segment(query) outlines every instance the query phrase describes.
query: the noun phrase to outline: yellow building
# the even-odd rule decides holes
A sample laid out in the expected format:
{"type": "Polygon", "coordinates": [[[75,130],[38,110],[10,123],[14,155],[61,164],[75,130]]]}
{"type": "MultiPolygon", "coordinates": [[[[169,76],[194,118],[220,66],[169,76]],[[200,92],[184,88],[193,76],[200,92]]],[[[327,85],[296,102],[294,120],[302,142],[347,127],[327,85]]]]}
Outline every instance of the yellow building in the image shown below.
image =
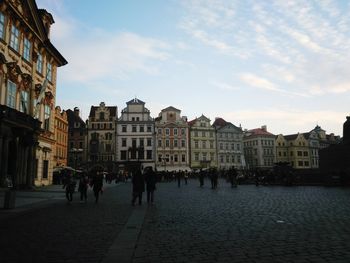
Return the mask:
{"type": "Polygon", "coordinates": [[[216,141],[215,134],[215,128],[210,125],[210,119],[203,115],[189,122],[188,122],[190,130],[190,165],[192,169],[204,168],[217,167],[216,141]]]}
{"type": "Polygon", "coordinates": [[[279,135],[276,141],[277,145],[276,146],[276,150],[277,156],[276,160],[278,163],[281,159],[280,152],[284,161],[285,159],[284,153],[287,152],[288,161],[293,168],[298,169],[306,169],[311,168],[310,150],[309,143],[307,139],[303,134],[299,133],[297,134],[287,135],[285,136],[279,135]],[[280,138],[284,136],[284,140],[280,138]],[[283,146],[283,141],[286,144],[283,146]],[[280,142],[282,145],[279,145],[280,142]]]}
{"type": "Polygon", "coordinates": [[[67,166],[67,162],[68,140],[68,122],[67,115],[65,111],[61,111],[61,108],[58,106],[56,106],[55,111],[55,122],[54,127],[55,139],[55,143],[53,161],[53,167],[67,166]]]}
{"type": "Polygon", "coordinates": [[[1,178],[9,177],[13,180],[15,185],[31,187],[35,180],[35,185],[47,185],[51,183],[53,162],[53,148],[55,143],[54,130],[54,120],[53,113],[55,105],[57,67],[65,65],[67,62],[52,44],[50,40],[50,26],[54,21],[52,15],[43,9],[38,9],[35,0],[3,0],[0,4],[0,106],[5,116],[1,117],[1,121],[4,125],[1,135],[0,151],[1,167],[1,178]],[[9,161],[8,155],[12,156],[9,161]]]}

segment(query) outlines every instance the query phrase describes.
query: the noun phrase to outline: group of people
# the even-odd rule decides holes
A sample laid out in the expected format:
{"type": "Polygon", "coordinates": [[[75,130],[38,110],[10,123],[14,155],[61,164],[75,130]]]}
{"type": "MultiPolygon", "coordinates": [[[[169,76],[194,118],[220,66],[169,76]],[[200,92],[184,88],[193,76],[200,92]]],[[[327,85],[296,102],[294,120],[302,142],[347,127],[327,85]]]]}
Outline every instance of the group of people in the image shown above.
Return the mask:
{"type": "Polygon", "coordinates": [[[136,169],[132,174],[132,183],[133,187],[132,202],[133,207],[138,199],[138,204],[141,205],[142,203],[142,198],[143,192],[147,191],[147,203],[149,204],[153,204],[154,200],[154,192],[156,189],[157,177],[155,172],[154,172],[152,167],[146,167],[143,173],[140,169],[136,169]]]}
{"type": "MultiPolygon", "coordinates": [[[[81,174],[79,179],[78,190],[80,193],[80,201],[86,203],[87,201],[87,191],[89,187],[90,186],[93,190],[95,198],[95,203],[97,203],[99,199],[100,194],[104,193],[103,192],[103,176],[102,172],[97,172],[90,178],[86,175],[88,174],[83,173],[81,174]]],[[[75,180],[72,174],[68,174],[64,180],[63,187],[65,189],[65,193],[68,203],[71,203],[73,200],[73,194],[74,194],[77,182],[75,180]]]]}

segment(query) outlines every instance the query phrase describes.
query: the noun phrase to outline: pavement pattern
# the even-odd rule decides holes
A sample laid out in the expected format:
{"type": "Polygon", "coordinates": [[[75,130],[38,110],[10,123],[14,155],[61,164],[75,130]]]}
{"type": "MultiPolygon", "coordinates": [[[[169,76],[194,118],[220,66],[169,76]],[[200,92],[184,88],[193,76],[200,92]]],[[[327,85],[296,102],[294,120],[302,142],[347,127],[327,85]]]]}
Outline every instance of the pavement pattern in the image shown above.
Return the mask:
{"type": "Polygon", "coordinates": [[[135,263],[154,262],[324,262],[350,262],[350,189],[346,188],[265,186],[241,185],[236,188],[232,188],[222,180],[217,189],[211,190],[207,180],[201,189],[198,181],[190,180],[188,185],[182,184],[179,189],[176,182],[158,184],[154,204],[131,207],[131,183],[108,186],[98,204],[94,204],[91,190],[86,204],[79,203],[77,193],[72,204],[68,205],[64,199],[56,199],[43,205],[17,213],[0,210],[0,262],[131,262],[135,263]]]}

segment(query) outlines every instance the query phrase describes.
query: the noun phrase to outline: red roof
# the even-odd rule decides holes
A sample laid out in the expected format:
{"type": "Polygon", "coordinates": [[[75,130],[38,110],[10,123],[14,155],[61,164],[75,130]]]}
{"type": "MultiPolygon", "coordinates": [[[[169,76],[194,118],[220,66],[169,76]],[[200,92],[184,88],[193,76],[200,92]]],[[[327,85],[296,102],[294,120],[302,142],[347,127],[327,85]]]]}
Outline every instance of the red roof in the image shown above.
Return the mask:
{"type": "Polygon", "coordinates": [[[255,128],[257,129],[253,129],[248,131],[249,135],[247,136],[266,136],[264,135],[271,136],[275,136],[275,135],[261,128],[255,128]]]}
{"type": "Polygon", "coordinates": [[[215,118],[215,120],[213,124],[213,126],[218,127],[222,127],[228,124],[227,123],[223,118],[215,118]]]}

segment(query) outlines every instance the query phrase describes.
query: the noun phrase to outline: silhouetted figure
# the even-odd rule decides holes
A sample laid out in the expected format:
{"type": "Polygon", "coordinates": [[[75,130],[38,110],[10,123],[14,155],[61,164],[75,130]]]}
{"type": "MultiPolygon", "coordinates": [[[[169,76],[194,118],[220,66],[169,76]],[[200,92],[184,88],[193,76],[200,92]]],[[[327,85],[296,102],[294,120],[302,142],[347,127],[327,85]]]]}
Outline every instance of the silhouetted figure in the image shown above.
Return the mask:
{"type": "Polygon", "coordinates": [[[95,203],[97,203],[99,199],[99,197],[100,191],[102,195],[103,179],[103,174],[102,172],[98,172],[93,176],[92,180],[91,185],[93,188],[93,190],[95,198],[95,203]]]}
{"type": "Polygon", "coordinates": [[[232,167],[228,172],[228,175],[231,186],[231,188],[237,187],[237,172],[235,168],[236,167],[232,167]]]}
{"type": "Polygon", "coordinates": [[[83,173],[80,178],[79,181],[78,191],[80,192],[80,201],[83,202],[83,201],[87,202],[87,192],[89,180],[87,175],[83,173]]]}
{"type": "Polygon", "coordinates": [[[179,189],[181,185],[181,172],[180,171],[176,173],[176,177],[178,186],[179,189]]]}
{"type": "Polygon", "coordinates": [[[154,199],[154,192],[156,189],[156,184],[157,180],[156,173],[154,172],[152,167],[149,167],[145,174],[145,178],[147,195],[147,203],[150,203],[150,201],[153,205],[154,199]]]}
{"type": "Polygon", "coordinates": [[[201,169],[199,173],[199,175],[200,187],[203,187],[204,185],[204,173],[202,169],[201,169]]]}
{"type": "Polygon", "coordinates": [[[145,185],[144,178],[140,170],[137,170],[137,171],[133,173],[132,183],[133,185],[133,191],[132,204],[134,207],[136,199],[138,198],[139,205],[143,204],[142,203],[142,194],[145,190],[145,185]]]}
{"type": "Polygon", "coordinates": [[[64,183],[63,188],[65,188],[65,192],[68,202],[72,202],[73,198],[73,194],[75,190],[76,184],[76,183],[73,178],[72,174],[68,173],[66,177],[64,183]]]}
{"type": "Polygon", "coordinates": [[[185,185],[187,185],[188,181],[188,174],[186,170],[184,174],[185,185]]]}

